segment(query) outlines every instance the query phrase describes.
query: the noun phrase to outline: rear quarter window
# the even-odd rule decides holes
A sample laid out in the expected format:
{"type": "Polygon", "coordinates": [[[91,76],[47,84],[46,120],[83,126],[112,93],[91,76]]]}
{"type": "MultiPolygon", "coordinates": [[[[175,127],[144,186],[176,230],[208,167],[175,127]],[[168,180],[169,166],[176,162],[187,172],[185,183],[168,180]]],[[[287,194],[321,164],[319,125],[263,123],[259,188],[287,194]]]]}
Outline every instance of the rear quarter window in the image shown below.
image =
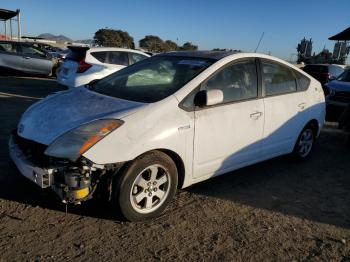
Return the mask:
{"type": "Polygon", "coordinates": [[[106,63],[107,61],[107,52],[103,51],[98,51],[100,52],[91,52],[90,54],[96,59],[100,62],[102,63],[106,63]]]}
{"type": "Polygon", "coordinates": [[[147,58],[148,58],[148,57],[141,54],[135,53],[131,53],[131,52],[129,53],[131,60],[131,62],[132,64],[138,62],[147,58]]]}
{"type": "Polygon", "coordinates": [[[67,56],[66,58],[67,60],[78,61],[84,60],[86,55],[86,50],[70,50],[70,51],[67,56]]]}
{"type": "Polygon", "coordinates": [[[298,72],[293,70],[293,72],[297,80],[298,84],[297,90],[300,91],[306,91],[309,87],[311,80],[307,77],[301,73],[298,72]]]}

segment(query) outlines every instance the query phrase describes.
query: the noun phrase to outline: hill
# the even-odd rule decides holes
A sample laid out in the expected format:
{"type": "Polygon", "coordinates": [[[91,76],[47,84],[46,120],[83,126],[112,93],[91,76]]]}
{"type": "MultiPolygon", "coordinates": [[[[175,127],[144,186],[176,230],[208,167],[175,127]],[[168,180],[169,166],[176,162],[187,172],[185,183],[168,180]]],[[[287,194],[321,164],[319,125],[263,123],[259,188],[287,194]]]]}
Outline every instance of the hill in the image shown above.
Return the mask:
{"type": "Polygon", "coordinates": [[[38,36],[38,37],[61,42],[73,42],[73,40],[63,35],[55,35],[48,33],[44,33],[39,35],[38,36]]]}

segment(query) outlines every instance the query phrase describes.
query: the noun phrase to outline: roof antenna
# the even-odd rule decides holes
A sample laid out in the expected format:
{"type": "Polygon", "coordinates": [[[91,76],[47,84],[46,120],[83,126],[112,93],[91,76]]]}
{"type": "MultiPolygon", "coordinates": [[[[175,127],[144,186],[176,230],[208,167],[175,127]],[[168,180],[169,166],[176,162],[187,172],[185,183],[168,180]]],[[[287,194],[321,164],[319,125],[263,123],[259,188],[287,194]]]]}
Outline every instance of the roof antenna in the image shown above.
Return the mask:
{"type": "Polygon", "coordinates": [[[263,32],[260,38],[257,46],[254,52],[255,54],[256,52],[259,47],[262,40],[264,36],[264,32],[263,32]]]}

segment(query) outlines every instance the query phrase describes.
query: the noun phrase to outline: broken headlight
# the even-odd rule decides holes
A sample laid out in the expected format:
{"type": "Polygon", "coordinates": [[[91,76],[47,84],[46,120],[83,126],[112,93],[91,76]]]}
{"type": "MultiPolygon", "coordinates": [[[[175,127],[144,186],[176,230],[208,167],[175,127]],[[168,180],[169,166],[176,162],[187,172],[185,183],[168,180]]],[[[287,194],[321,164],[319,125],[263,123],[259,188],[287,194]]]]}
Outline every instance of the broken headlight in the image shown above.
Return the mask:
{"type": "Polygon", "coordinates": [[[54,157],[61,158],[65,158],[70,160],[75,161],[84,153],[99,141],[113,131],[121,126],[124,122],[120,120],[96,120],[96,121],[83,125],[77,128],[70,131],[59,137],[46,149],[45,154],[54,157]]]}

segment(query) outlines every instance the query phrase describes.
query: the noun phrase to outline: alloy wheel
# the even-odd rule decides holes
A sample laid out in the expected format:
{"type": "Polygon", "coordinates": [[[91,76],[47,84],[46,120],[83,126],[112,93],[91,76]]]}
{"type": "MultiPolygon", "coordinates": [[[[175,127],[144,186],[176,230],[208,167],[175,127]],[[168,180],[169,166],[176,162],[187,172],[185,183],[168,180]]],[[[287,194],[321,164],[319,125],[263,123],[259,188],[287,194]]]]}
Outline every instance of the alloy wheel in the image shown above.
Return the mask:
{"type": "Polygon", "coordinates": [[[310,128],[306,128],[302,133],[299,140],[298,150],[299,156],[303,158],[307,156],[310,152],[312,148],[314,140],[314,137],[313,132],[310,128]]]}
{"type": "Polygon", "coordinates": [[[131,188],[130,195],[130,201],[133,208],[136,212],[143,213],[149,213],[154,211],[163,204],[170,190],[170,184],[171,182],[169,172],[164,166],[157,164],[149,166],[143,170],[137,175],[135,180],[131,188]]]}

